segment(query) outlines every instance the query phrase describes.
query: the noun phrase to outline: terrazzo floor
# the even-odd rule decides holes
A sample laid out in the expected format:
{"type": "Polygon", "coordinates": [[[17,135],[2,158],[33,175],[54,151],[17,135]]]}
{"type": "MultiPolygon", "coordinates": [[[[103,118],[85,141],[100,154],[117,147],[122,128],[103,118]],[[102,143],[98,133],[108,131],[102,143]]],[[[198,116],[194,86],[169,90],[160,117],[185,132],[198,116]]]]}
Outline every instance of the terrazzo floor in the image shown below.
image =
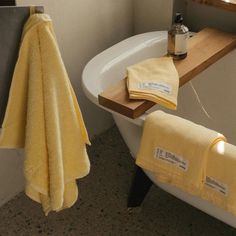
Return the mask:
{"type": "Polygon", "coordinates": [[[124,235],[139,236],[218,236],[236,236],[236,230],[205,214],[183,202],[154,186],[148,194],[141,208],[137,208],[132,211],[127,210],[126,203],[129,189],[134,171],[134,164],[128,150],[119,133],[115,126],[93,140],[92,145],[88,150],[92,165],[91,172],[88,176],[78,182],[80,193],[80,198],[74,206],[70,209],[65,210],[59,213],[50,213],[48,217],[45,217],[40,206],[29,199],[23,193],[18,196],[5,205],[0,210],[0,236],[16,236],[53,235],[58,236],[63,235],[108,236],[120,236],[124,235]]]}

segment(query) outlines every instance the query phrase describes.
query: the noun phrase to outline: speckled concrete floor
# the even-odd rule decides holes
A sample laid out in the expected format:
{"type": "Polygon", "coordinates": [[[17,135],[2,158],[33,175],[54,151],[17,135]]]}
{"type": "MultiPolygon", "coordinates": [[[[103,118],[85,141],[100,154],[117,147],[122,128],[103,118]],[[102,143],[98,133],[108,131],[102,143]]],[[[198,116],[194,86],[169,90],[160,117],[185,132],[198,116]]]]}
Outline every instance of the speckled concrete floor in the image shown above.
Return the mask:
{"type": "Polygon", "coordinates": [[[197,210],[154,186],[152,188],[141,207],[132,211],[128,211],[126,207],[127,195],[133,174],[134,170],[134,164],[124,143],[122,140],[116,127],[114,127],[92,141],[92,147],[88,149],[92,165],[91,172],[89,176],[79,181],[80,197],[78,201],[71,209],[65,210],[59,213],[52,213],[47,217],[44,216],[40,206],[29,199],[22,193],[17,197],[0,209],[0,236],[6,236],[8,235],[13,236],[56,235],[54,236],[67,235],[104,236],[108,235],[115,236],[125,235],[138,236],[205,236],[236,236],[236,230],[197,210]]]}

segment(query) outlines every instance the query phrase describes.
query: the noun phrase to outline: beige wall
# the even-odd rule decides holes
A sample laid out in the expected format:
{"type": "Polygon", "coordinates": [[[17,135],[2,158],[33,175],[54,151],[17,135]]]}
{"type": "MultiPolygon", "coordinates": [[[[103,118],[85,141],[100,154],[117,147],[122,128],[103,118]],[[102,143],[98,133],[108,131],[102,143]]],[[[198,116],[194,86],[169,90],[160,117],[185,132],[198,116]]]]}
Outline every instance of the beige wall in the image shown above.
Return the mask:
{"type": "Polygon", "coordinates": [[[172,23],[173,1],[174,0],[134,0],[134,14],[135,32],[136,34],[146,32],[148,31],[165,30],[169,29],[172,23]]]}
{"type": "MultiPolygon", "coordinates": [[[[17,5],[41,5],[45,6],[45,12],[49,14],[53,18],[54,25],[62,55],[69,75],[79,101],[88,130],[91,137],[103,131],[107,128],[111,126],[113,122],[110,116],[105,112],[90,103],[84,95],[81,86],[81,74],[84,66],[93,56],[110,46],[133,34],[133,0],[71,0],[67,1],[61,0],[18,0],[17,5]]],[[[0,150],[0,206],[21,191],[24,185],[22,168],[23,164],[23,156],[14,150],[0,150]]]]}
{"type": "Polygon", "coordinates": [[[163,30],[167,30],[171,27],[172,23],[173,16],[177,12],[181,12],[184,16],[184,22],[187,23],[187,11],[186,13],[187,8],[186,6],[188,0],[134,0],[134,24],[135,32],[136,34],[145,32],[150,31],[163,30]]]}
{"type": "Polygon", "coordinates": [[[187,23],[189,27],[192,31],[198,31],[205,27],[212,27],[225,31],[232,32],[236,33],[236,14],[233,12],[231,12],[223,10],[213,7],[203,5],[195,3],[191,0],[188,0],[187,9],[187,23]]]}
{"type": "Polygon", "coordinates": [[[183,14],[185,20],[186,22],[186,15],[187,11],[186,13],[187,7],[186,9],[187,0],[173,0],[174,7],[173,8],[173,15],[174,17],[175,13],[179,12],[183,14]]]}
{"type": "Polygon", "coordinates": [[[176,12],[182,12],[184,15],[184,23],[188,26],[191,31],[198,31],[205,27],[213,27],[225,31],[232,32],[236,33],[236,15],[235,13],[204,5],[196,3],[191,0],[134,0],[134,11],[135,33],[140,33],[149,31],[160,30],[168,30],[172,22],[172,15],[176,12]]]}

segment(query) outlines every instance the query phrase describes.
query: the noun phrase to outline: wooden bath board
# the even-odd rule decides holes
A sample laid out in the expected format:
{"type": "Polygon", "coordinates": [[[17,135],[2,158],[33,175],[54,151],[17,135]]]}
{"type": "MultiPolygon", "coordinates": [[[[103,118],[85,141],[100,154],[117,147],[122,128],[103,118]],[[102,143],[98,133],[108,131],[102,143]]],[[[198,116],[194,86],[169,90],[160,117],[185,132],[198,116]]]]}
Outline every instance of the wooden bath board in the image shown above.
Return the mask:
{"type": "MultiPolygon", "coordinates": [[[[205,28],[193,37],[189,39],[188,52],[188,56],[183,60],[178,61],[174,61],[177,70],[180,78],[180,86],[182,86],[211,65],[231,51],[236,47],[236,36],[228,33],[223,32],[210,28],[205,28]]],[[[98,97],[99,103],[103,106],[121,114],[130,118],[134,119],[145,113],[149,109],[156,103],[144,100],[133,100],[129,99],[128,91],[127,91],[125,78],[113,86],[102,92],[98,97]]]]}

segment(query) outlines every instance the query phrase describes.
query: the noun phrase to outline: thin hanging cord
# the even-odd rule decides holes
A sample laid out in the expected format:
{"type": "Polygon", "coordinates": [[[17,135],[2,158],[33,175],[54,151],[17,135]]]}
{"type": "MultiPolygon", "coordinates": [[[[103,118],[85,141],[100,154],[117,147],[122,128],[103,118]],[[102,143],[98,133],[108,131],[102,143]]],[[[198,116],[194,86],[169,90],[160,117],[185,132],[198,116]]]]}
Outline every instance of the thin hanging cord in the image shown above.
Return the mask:
{"type": "Polygon", "coordinates": [[[206,116],[210,119],[212,119],[212,118],[206,110],[200,99],[200,98],[197,92],[192,83],[192,81],[190,81],[190,85],[192,89],[199,104],[202,110],[206,116]]]}

